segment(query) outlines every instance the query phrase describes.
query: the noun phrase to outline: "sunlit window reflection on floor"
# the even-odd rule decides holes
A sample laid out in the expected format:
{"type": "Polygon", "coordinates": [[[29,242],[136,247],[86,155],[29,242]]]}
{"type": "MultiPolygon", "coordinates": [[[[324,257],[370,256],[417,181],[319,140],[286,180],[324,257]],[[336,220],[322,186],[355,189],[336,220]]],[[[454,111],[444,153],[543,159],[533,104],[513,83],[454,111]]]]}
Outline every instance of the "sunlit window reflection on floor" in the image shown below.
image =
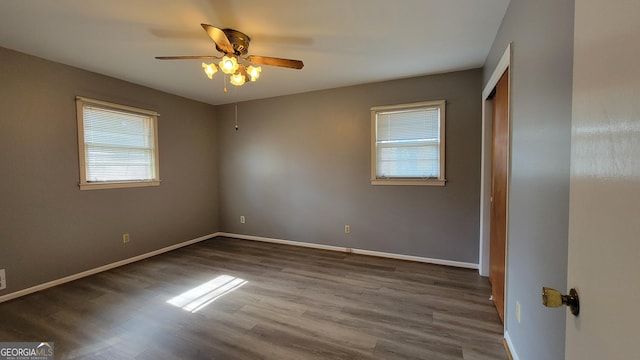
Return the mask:
{"type": "Polygon", "coordinates": [[[205,307],[219,298],[235,290],[247,283],[246,280],[227,275],[220,275],[214,279],[203,284],[197,287],[187,291],[167,301],[167,303],[191,312],[194,313],[205,307]]]}

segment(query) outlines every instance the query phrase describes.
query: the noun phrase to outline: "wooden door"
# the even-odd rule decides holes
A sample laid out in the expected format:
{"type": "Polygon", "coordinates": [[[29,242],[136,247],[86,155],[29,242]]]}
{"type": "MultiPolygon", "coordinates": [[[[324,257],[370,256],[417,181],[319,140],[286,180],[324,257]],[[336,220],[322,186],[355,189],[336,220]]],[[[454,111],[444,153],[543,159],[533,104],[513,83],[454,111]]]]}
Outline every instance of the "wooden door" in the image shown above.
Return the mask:
{"type": "Polygon", "coordinates": [[[492,297],[500,318],[504,323],[504,305],[506,241],[507,221],[507,192],[509,149],[509,79],[507,70],[497,83],[493,100],[494,109],[493,114],[491,197],[490,242],[490,270],[489,277],[492,287],[492,297]]]}
{"type": "Polygon", "coordinates": [[[606,1],[575,1],[575,16],[573,91],[568,259],[568,288],[576,288],[580,301],[580,315],[576,317],[566,310],[566,359],[639,359],[638,343],[640,339],[640,195],[640,64],[640,28],[638,20],[640,1],[610,0],[606,1]]]}

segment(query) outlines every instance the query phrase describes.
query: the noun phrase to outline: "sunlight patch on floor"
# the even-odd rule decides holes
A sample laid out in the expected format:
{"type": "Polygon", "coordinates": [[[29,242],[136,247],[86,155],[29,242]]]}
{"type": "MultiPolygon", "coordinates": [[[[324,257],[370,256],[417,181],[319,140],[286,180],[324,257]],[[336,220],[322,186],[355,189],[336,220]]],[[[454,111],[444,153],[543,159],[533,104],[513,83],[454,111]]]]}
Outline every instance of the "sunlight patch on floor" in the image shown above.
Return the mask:
{"type": "Polygon", "coordinates": [[[167,301],[167,303],[193,313],[195,313],[213,302],[217,299],[239,288],[248,282],[246,280],[227,275],[220,275],[214,279],[181,294],[167,301]]]}

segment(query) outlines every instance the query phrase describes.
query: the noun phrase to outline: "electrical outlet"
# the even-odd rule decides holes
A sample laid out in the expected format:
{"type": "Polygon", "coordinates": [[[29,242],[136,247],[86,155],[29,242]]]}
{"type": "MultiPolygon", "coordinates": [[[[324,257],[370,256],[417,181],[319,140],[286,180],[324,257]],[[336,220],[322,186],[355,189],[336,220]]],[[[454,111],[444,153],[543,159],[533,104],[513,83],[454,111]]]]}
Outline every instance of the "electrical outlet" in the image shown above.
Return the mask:
{"type": "Polygon", "coordinates": [[[245,216],[240,216],[240,223],[243,224],[244,224],[246,219],[245,220],[245,216]]]}
{"type": "Polygon", "coordinates": [[[126,233],[122,235],[122,240],[124,244],[129,243],[130,239],[130,237],[129,233],[126,233]]]}
{"type": "Polygon", "coordinates": [[[6,289],[6,276],[5,269],[0,269],[0,290],[6,289]]]}
{"type": "Polygon", "coordinates": [[[345,234],[349,234],[351,232],[350,225],[345,225],[344,230],[345,234]]]}
{"type": "Polygon", "coordinates": [[[516,310],[516,319],[519,324],[521,320],[521,306],[519,302],[520,301],[516,301],[516,307],[515,312],[516,310]]]}

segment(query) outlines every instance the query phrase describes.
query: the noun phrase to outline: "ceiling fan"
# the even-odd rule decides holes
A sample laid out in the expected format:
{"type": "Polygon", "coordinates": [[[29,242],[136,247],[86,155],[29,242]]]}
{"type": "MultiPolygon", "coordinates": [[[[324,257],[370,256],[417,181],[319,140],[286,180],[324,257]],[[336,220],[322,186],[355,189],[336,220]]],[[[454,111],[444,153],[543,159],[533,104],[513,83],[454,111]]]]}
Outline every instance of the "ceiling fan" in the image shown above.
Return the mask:
{"type": "Polygon", "coordinates": [[[250,41],[250,37],[239,31],[232,29],[222,29],[206,24],[200,24],[214,42],[218,51],[224,54],[222,57],[205,55],[199,56],[159,56],[155,59],[166,60],[192,60],[196,59],[207,60],[221,60],[218,64],[212,63],[210,64],[202,63],[202,67],[209,78],[212,79],[214,74],[219,70],[226,74],[230,75],[230,80],[231,84],[239,86],[244,84],[247,80],[256,81],[259,76],[262,68],[254,65],[261,65],[281,67],[295,69],[302,69],[304,65],[301,60],[295,60],[262,56],[251,55],[247,55],[250,41]]]}

